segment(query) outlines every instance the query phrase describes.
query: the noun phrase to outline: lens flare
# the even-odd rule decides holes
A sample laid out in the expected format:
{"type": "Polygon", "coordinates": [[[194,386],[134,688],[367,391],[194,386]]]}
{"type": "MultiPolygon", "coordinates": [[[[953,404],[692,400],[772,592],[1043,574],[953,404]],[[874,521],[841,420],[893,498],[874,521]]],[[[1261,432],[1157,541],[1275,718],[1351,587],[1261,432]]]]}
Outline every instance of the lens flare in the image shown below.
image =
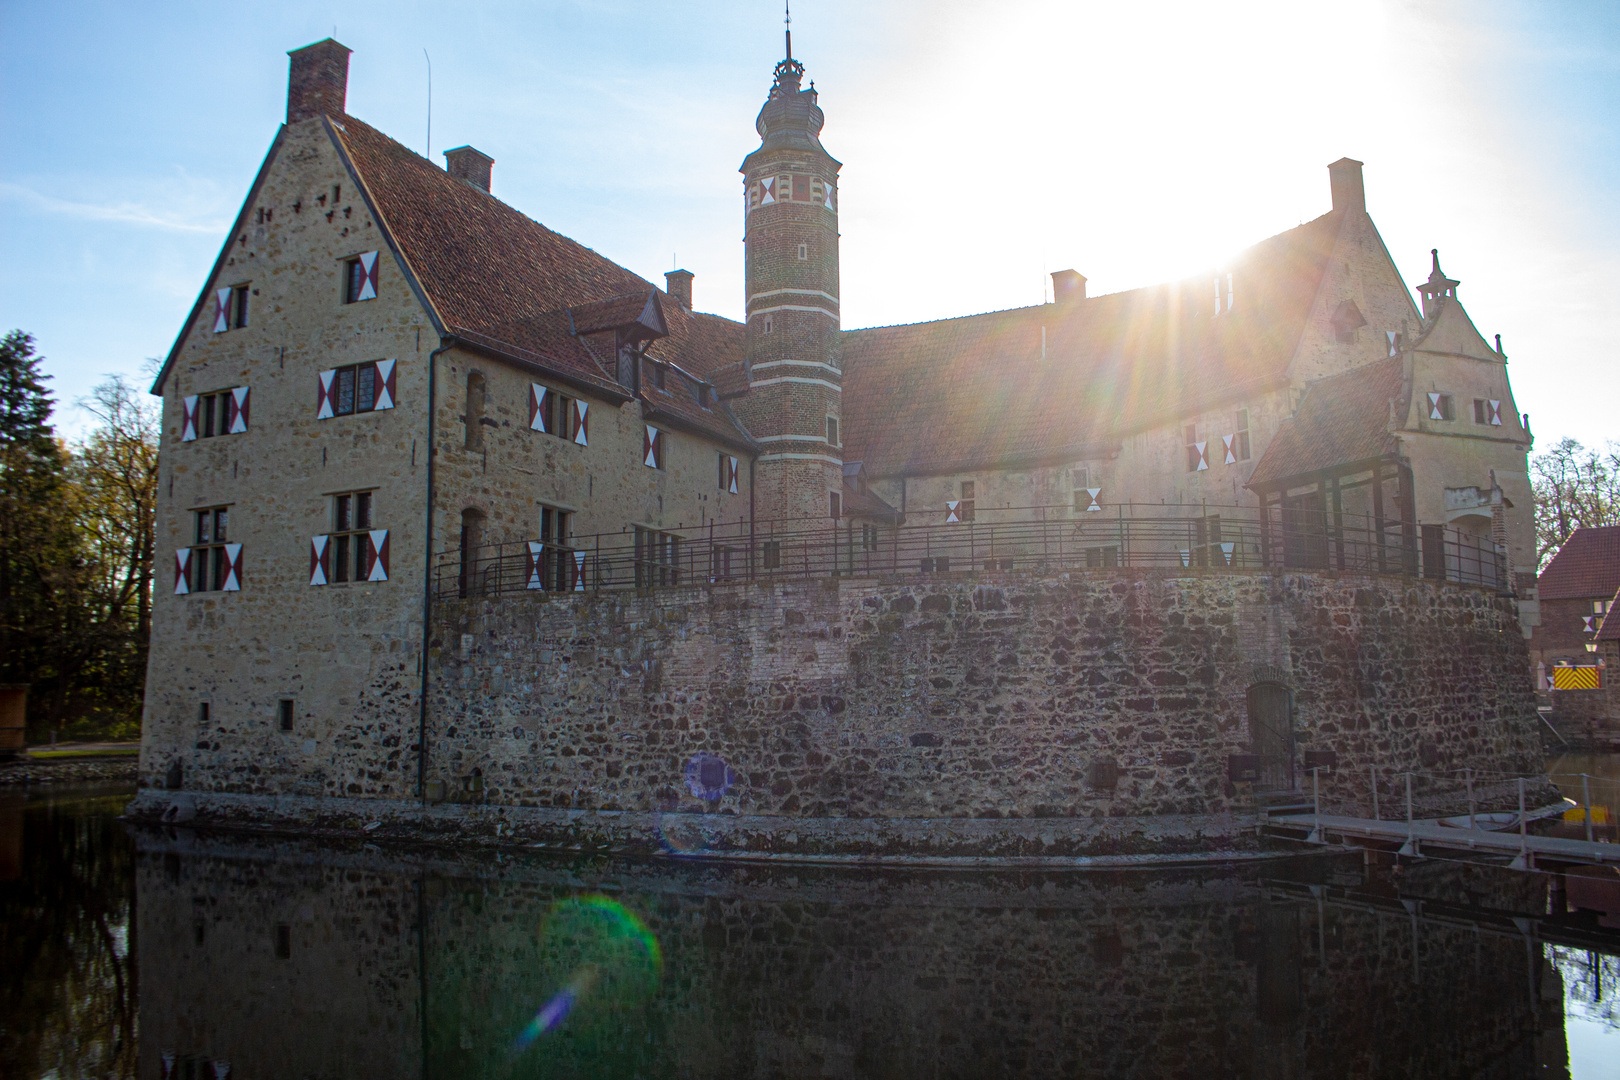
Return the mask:
{"type": "Polygon", "coordinates": [[[551,985],[562,984],[517,1035],[510,1051],[516,1056],[566,1023],[587,1026],[651,998],[663,969],[661,951],[656,938],[636,915],[606,896],[590,895],[562,900],[552,906],[540,928],[541,947],[549,970],[569,973],[551,985]]]}

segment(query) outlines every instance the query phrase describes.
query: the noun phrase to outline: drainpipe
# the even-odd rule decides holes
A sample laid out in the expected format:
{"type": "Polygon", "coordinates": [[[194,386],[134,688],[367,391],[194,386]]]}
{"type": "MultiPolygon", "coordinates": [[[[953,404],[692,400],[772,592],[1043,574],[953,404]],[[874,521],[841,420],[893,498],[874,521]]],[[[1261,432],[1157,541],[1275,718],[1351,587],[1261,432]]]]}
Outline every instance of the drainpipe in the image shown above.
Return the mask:
{"type": "Polygon", "coordinates": [[[757,555],[757,549],[755,525],[755,484],[757,460],[757,456],[751,454],[750,459],[749,491],[750,495],[749,530],[750,543],[748,560],[750,584],[754,580],[755,562],[757,555]]]}
{"type": "Polygon", "coordinates": [[[431,632],[431,615],[435,489],[434,485],[436,454],[435,431],[436,405],[436,358],[455,346],[455,338],[446,336],[441,339],[441,347],[431,352],[429,358],[427,458],[426,471],[426,529],[424,545],[424,586],[422,610],[423,634],[420,667],[418,759],[418,792],[422,805],[426,807],[425,773],[426,757],[426,726],[428,709],[429,668],[431,632]]]}

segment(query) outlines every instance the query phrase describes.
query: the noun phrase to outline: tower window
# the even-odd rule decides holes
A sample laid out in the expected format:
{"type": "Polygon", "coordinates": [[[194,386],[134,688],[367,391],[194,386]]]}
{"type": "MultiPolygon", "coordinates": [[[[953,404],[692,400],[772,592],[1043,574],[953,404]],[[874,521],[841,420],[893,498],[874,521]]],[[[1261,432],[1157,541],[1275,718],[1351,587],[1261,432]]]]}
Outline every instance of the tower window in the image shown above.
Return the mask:
{"type": "Polygon", "coordinates": [[[830,515],[835,521],[841,517],[841,495],[837,492],[830,492],[830,515]]]}
{"type": "Polygon", "coordinates": [[[281,699],[278,703],[278,722],[279,730],[283,732],[292,732],[294,722],[294,701],[290,699],[281,699]]]}
{"type": "Polygon", "coordinates": [[[774,327],[772,316],[767,315],[764,319],[763,324],[763,334],[769,334],[773,333],[774,327]]]}
{"type": "Polygon", "coordinates": [[[808,244],[799,244],[797,250],[797,258],[801,261],[807,261],[808,257],[808,244]]]}
{"type": "Polygon", "coordinates": [[[839,423],[838,418],[829,415],[826,419],[826,440],[830,446],[839,446],[839,423]]]}

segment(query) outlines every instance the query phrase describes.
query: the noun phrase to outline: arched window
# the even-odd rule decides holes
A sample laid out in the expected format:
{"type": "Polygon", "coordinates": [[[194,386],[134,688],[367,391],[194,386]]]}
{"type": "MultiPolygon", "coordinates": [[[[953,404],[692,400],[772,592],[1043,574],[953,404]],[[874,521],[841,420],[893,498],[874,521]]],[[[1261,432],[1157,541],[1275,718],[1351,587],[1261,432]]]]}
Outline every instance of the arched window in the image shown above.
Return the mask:
{"type": "Polygon", "coordinates": [[[1290,791],[1294,789],[1294,743],[1292,697],[1289,688],[1276,683],[1263,682],[1252,685],[1247,692],[1248,723],[1252,752],[1259,757],[1259,772],[1255,788],[1260,791],[1290,791]]]}
{"type": "Polygon", "coordinates": [[[465,436],[465,447],[470,450],[483,450],[483,422],[486,405],[486,380],[479,372],[469,372],[467,379],[466,391],[465,436]]]}
{"type": "Polygon", "coordinates": [[[460,562],[458,581],[458,592],[461,597],[481,594],[479,574],[479,550],[483,544],[483,529],[485,516],[481,511],[469,509],[462,512],[459,550],[460,562]]]}

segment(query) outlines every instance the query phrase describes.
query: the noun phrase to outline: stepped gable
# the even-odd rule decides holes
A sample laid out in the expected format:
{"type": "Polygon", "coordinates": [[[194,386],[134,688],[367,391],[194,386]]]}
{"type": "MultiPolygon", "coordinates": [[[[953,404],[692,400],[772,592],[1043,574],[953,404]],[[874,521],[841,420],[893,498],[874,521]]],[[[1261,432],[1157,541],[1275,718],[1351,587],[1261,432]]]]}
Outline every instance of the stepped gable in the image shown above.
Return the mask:
{"type": "MultiPolygon", "coordinates": [[[[1620,589],[1620,525],[1612,526],[1578,527],[1568,538],[1538,578],[1536,595],[1542,600],[1585,599],[1614,596],[1620,589]]],[[[1615,619],[1607,616],[1604,627],[1610,639],[1620,635],[1620,623],[1611,631],[1608,625],[1615,619]]]]}
{"type": "Polygon", "coordinates": [[[855,330],[843,334],[846,455],[865,462],[871,475],[958,471],[977,466],[1080,457],[1139,429],[1165,424],[1285,380],[1345,215],[1338,210],[1257,244],[1230,262],[1234,283],[1233,311],[1215,314],[1213,275],[1108,295],[926,323],[855,330]]]}
{"type": "Polygon", "coordinates": [[[1403,363],[1401,357],[1391,357],[1341,374],[1311,381],[1294,417],[1283,423],[1251,475],[1247,487],[1398,453],[1398,440],[1390,428],[1391,401],[1396,401],[1396,409],[1404,416],[1402,397],[1403,363]]]}
{"type": "MultiPolygon", "coordinates": [[[[413,151],[361,121],[346,116],[331,122],[333,137],[346,153],[387,231],[409,265],[444,330],[478,347],[549,370],[623,400],[625,389],[616,381],[611,340],[604,347],[579,336],[635,322],[651,294],[656,293],[665,333],[648,348],[648,354],[698,376],[741,360],[743,326],[717,316],[686,311],[652,284],[587,247],[549,229],[487,193],[449,175],[413,151]]],[[[655,392],[645,399],[655,408],[678,412],[691,424],[734,442],[748,440],[726,410],[683,409],[655,392]]]]}

